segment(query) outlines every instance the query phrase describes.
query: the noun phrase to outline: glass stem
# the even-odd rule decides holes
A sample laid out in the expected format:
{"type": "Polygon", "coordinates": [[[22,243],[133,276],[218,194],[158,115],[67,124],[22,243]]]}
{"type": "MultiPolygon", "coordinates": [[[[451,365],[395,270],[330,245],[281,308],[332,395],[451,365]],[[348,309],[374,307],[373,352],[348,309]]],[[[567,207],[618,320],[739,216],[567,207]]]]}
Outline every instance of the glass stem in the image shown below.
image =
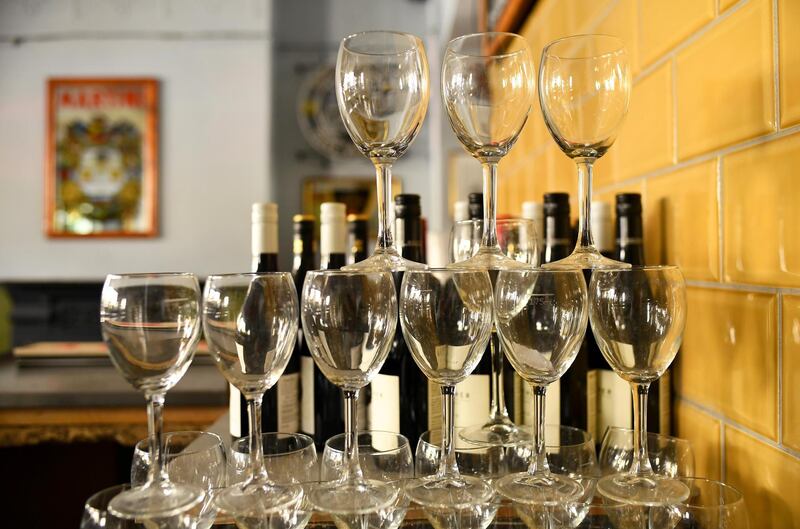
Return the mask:
{"type": "Polygon", "coordinates": [[[442,445],[440,457],[439,468],[437,474],[437,478],[450,477],[458,477],[459,473],[456,462],[454,446],[455,429],[454,420],[454,402],[455,386],[441,386],[442,398],[442,445]]]}
{"type": "Polygon", "coordinates": [[[262,423],[262,407],[263,395],[260,394],[252,396],[246,396],[249,419],[249,450],[250,456],[251,482],[266,482],[268,479],[263,457],[263,444],[261,427],[262,423]]]}
{"type": "Polygon", "coordinates": [[[633,440],[634,452],[634,457],[630,472],[633,474],[644,475],[650,475],[653,473],[648,454],[647,439],[647,402],[649,387],[649,383],[631,383],[634,411],[634,436],[633,440]]]}
{"type": "Polygon", "coordinates": [[[165,397],[163,393],[147,395],[147,410],[150,456],[151,464],[148,471],[148,483],[153,484],[168,481],[168,477],[165,466],[165,457],[162,442],[163,420],[162,414],[165,397]]]}
{"type": "Polygon", "coordinates": [[[483,175],[484,226],[484,230],[482,235],[481,250],[497,248],[499,250],[497,239],[496,226],[496,208],[497,186],[497,162],[487,162],[482,165],[483,175]]]}
{"type": "Polygon", "coordinates": [[[341,481],[359,481],[363,479],[363,474],[360,465],[358,451],[357,407],[358,390],[343,390],[345,411],[344,415],[345,425],[345,449],[344,474],[341,481]]]}
{"type": "Polygon", "coordinates": [[[534,423],[533,432],[534,450],[528,470],[528,473],[532,475],[545,475],[549,474],[549,467],[546,456],[545,434],[546,404],[546,393],[547,387],[534,384],[532,385],[534,400],[534,423]]]}
{"type": "Polygon", "coordinates": [[[593,168],[594,158],[576,158],[578,173],[578,196],[580,201],[579,208],[579,213],[578,236],[576,246],[576,250],[580,249],[595,248],[593,237],[591,231],[591,213],[593,168]]]}
{"type": "Polygon", "coordinates": [[[376,253],[382,253],[386,250],[394,248],[394,244],[392,230],[392,214],[393,210],[392,205],[392,167],[390,163],[381,163],[375,162],[376,174],[376,180],[378,203],[378,238],[377,242],[376,253]]]}
{"type": "Polygon", "coordinates": [[[490,340],[491,376],[490,413],[490,423],[500,423],[507,422],[509,418],[504,398],[504,381],[503,356],[497,332],[493,329],[490,340]]]}

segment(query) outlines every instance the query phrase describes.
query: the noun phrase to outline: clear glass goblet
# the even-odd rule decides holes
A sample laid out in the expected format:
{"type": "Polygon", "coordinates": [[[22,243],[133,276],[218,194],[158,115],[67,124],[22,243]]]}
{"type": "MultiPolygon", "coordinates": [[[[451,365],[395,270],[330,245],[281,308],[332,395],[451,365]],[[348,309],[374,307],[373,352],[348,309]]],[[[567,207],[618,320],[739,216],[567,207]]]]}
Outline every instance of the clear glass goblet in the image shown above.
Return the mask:
{"type": "Polygon", "coordinates": [[[622,39],[607,35],[578,35],[560,39],[550,43],[543,50],[539,70],[539,101],[547,128],[563,152],[577,163],[578,175],[579,218],[578,240],[573,253],[564,259],[551,263],[547,267],[618,268],[626,265],[602,256],[594,242],[591,230],[591,210],[593,163],[604,155],[614,142],[628,111],[631,88],[631,75],[628,52],[622,39]]]}
{"type": "Polygon", "coordinates": [[[587,297],[585,281],[581,270],[551,270],[533,269],[525,271],[504,270],[498,273],[495,290],[495,316],[497,331],[507,357],[519,375],[532,386],[534,397],[533,456],[527,471],[508,475],[497,482],[496,489],[502,496],[519,503],[553,504],[578,500],[584,493],[584,489],[576,479],[551,472],[547,458],[545,435],[545,399],[547,386],[561,377],[572,364],[578,354],[587,324],[587,297]]]}
{"type": "Polygon", "coordinates": [[[633,396],[634,417],[633,462],[628,471],[604,477],[598,482],[598,492],[615,501],[648,505],[673,504],[686,500],[689,493],[687,486],[676,479],[654,473],[648,456],[647,419],[647,394],[650,384],[658,379],[674,360],[681,343],[686,320],[685,282],[679,268],[672,266],[657,266],[612,270],[594,270],[589,287],[590,321],[595,337],[604,357],[619,376],[630,383],[633,396]]]}
{"type": "Polygon", "coordinates": [[[156,516],[143,519],[122,518],[109,510],[109,504],[112,499],[131,489],[129,484],[122,484],[113,486],[95,493],[85,503],[80,525],[80,529],[195,529],[197,522],[197,507],[191,507],[187,511],[174,513],[164,516],[156,516]]]}
{"type": "Polygon", "coordinates": [[[424,46],[420,38],[410,34],[387,31],[369,31],[351,35],[341,40],[336,65],[336,93],[340,114],[350,137],[358,148],[375,165],[378,203],[378,239],[373,255],[361,262],[346,266],[344,270],[375,269],[393,271],[426,267],[421,264],[402,258],[395,249],[392,231],[392,164],[403,155],[420,131],[427,109],[429,97],[429,72],[424,46]]]}
{"type": "Polygon", "coordinates": [[[222,375],[244,395],[248,405],[250,454],[250,474],[247,480],[226,488],[217,497],[217,505],[223,511],[235,517],[245,515],[255,517],[297,504],[303,496],[301,486],[278,484],[269,478],[264,462],[261,429],[262,400],[265,392],[275,385],[286,367],[294,348],[298,326],[298,301],[292,276],[288,273],[276,273],[212,275],[208,277],[205,285],[203,309],[203,325],[210,353],[222,375]]]}
{"type": "MultiPolygon", "coordinates": [[[[295,433],[266,432],[261,434],[262,456],[264,465],[271,480],[279,484],[302,484],[318,480],[317,454],[313,439],[305,434],[295,433]]],[[[250,440],[247,436],[235,440],[230,444],[228,463],[227,484],[232,485],[245,481],[248,477],[250,465],[250,440]]]]}
{"type": "MultiPolygon", "coordinates": [[[[506,448],[499,445],[480,445],[467,442],[459,434],[458,429],[453,448],[459,472],[463,475],[476,477],[490,483],[506,474],[508,470],[506,448]]],[[[442,431],[432,431],[428,430],[421,435],[417,444],[415,469],[417,477],[421,477],[435,475],[439,469],[442,453],[442,431]]]]}
{"type": "MultiPolygon", "coordinates": [[[[197,529],[207,529],[213,524],[217,511],[214,499],[219,491],[226,484],[226,460],[225,449],[221,439],[217,434],[201,431],[177,431],[164,434],[164,456],[167,473],[172,483],[196,485],[205,490],[205,499],[199,507],[197,529]]],[[[149,440],[143,439],[135,445],[131,471],[131,485],[138,486],[145,483],[151,464],[149,450],[149,440]]]]}
{"type": "MultiPolygon", "coordinates": [[[[493,328],[490,344],[491,375],[490,414],[485,423],[461,430],[459,434],[465,440],[474,443],[511,446],[530,440],[530,434],[516,425],[509,416],[505,401],[504,358],[496,332],[493,328]]],[[[535,266],[539,265],[539,251],[535,222],[529,219],[502,219],[496,221],[498,246],[503,255],[525,264],[535,266]]],[[[456,267],[462,262],[473,256],[479,251],[483,232],[483,220],[467,220],[456,222],[453,226],[450,237],[451,263],[456,267]]]]}
{"type": "MultiPolygon", "coordinates": [[[[398,433],[371,430],[358,432],[358,444],[360,465],[365,478],[385,482],[392,482],[413,477],[414,473],[413,457],[408,439],[404,436],[398,433]]],[[[320,469],[320,480],[325,481],[331,481],[343,473],[345,434],[339,434],[326,441],[320,469]]]]}
{"type": "Polygon", "coordinates": [[[487,501],[492,495],[491,487],[481,479],[460,474],[455,457],[454,400],[455,386],[462,381],[475,369],[486,347],[492,327],[492,284],[486,271],[432,269],[425,271],[407,271],[403,277],[400,296],[400,317],[403,334],[415,361],[428,379],[441,386],[442,396],[442,450],[436,475],[414,480],[407,485],[406,492],[412,500],[422,505],[454,507],[471,505],[487,501]]]}
{"type": "MultiPolygon", "coordinates": [[[[657,474],[673,477],[688,477],[695,476],[695,460],[693,448],[688,440],[654,433],[648,433],[648,454],[652,469],[657,474]]],[[[602,475],[616,474],[627,471],[633,463],[634,445],[634,430],[629,428],[609,427],[606,431],[601,444],[599,459],[600,468],[602,475]]]]}
{"type": "Polygon", "coordinates": [[[462,267],[486,270],[524,266],[503,254],[498,246],[496,224],[497,178],[497,165],[515,143],[528,117],[535,92],[535,77],[532,56],[526,39],[519,35],[509,33],[490,32],[462,36],[450,41],[444,55],[442,69],[442,97],[452,128],[465,149],[483,165],[484,228],[480,247],[476,254],[462,263],[462,267]]]}
{"type": "Polygon", "coordinates": [[[115,367],[134,388],[143,392],[147,401],[148,416],[149,448],[153,464],[145,484],[124,491],[110,502],[109,509],[119,516],[126,518],[163,518],[186,510],[201,503],[204,497],[203,489],[194,485],[172,483],[164,466],[164,454],[162,449],[163,409],[166,394],[184,375],[190,364],[199,341],[200,331],[199,303],[200,293],[197,277],[190,273],[108,275],[102,289],[100,315],[102,334],[115,367]]]}
{"type": "Polygon", "coordinates": [[[343,390],[345,409],[345,459],[340,479],[313,487],[309,494],[309,500],[317,509],[330,513],[362,513],[378,511],[393,504],[397,496],[397,488],[375,480],[365,479],[359,460],[357,418],[357,401],[360,390],[372,381],[385,361],[392,343],[397,324],[397,304],[392,273],[380,271],[349,272],[345,271],[314,271],[307,274],[303,288],[302,305],[303,332],[315,362],[325,377],[343,390]]]}

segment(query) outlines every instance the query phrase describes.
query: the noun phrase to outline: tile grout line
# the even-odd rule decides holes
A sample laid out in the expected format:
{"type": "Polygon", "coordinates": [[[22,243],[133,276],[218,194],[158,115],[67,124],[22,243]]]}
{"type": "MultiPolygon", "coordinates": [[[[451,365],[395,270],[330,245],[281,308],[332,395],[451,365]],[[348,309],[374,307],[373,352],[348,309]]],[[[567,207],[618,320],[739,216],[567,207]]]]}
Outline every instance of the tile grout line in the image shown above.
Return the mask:
{"type": "Polygon", "coordinates": [[[774,120],[775,118],[774,128],[777,132],[781,130],[781,117],[780,92],[779,59],[780,55],[779,38],[779,11],[778,0],[772,0],[772,8],[773,52],[773,74],[774,120]]]}
{"type": "Polygon", "coordinates": [[[725,436],[726,432],[725,430],[726,426],[724,421],[719,421],[720,429],[720,435],[719,433],[720,441],[720,481],[724,483],[727,482],[726,457],[726,440],[725,436]]]}
{"type": "Polygon", "coordinates": [[[796,287],[784,287],[739,283],[725,283],[706,280],[686,279],[687,286],[703,288],[709,288],[719,290],[747,292],[750,293],[761,293],[777,295],[777,294],[800,295],[800,288],[796,287]]]}
{"type": "Polygon", "coordinates": [[[672,163],[674,165],[678,163],[678,107],[677,76],[677,58],[673,56],[671,68],[672,84],[672,94],[673,134],[672,163]]]}
{"type": "Polygon", "coordinates": [[[780,445],[775,441],[762,434],[758,433],[751,429],[715,410],[707,406],[689,398],[681,393],[681,400],[686,404],[722,422],[726,427],[730,427],[736,429],[777,450],[796,459],[800,460],[800,452],[784,445],[780,445]]]}
{"type": "Polygon", "coordinates": [[[783,293],[779,292],[777,296],[777,378],[777,440],[779,445],[783,446],[783,423],[782,419],[783,415],[783,398],[782,370],[783,348],[783,293]]]}
{"type": "Polygon", "coordinates": [[[716,166],[716,187],[717,203],[718,207],[717,211],[718,231],[717,235],[718,239],[718,281],[722,282],[724,279],[724,234],[724,210],[723,167],[723,157],[718,156],[716,166]]]}

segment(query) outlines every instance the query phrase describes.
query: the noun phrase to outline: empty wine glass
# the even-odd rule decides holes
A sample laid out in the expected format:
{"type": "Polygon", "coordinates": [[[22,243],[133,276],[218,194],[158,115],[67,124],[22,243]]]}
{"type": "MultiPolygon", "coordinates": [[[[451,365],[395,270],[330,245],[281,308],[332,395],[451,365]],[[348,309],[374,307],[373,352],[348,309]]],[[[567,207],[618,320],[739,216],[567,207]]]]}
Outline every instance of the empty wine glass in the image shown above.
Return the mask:
{"type": "MultiPolygon", "coordinates": [[[[516,425],[509,416],[505,401],[504,390],[505,386],[503,365],[505,360],[494,328],[490,339],[491,373],[490,414],[485,423],[461,430],[459,434],[463,439],[473,443],[511,446],[530,440],[530,434],[516,425]]],[[[535,267],[539,262],[539,251],[534,221],[527,219],[502,219],[496,221],[498,245],[502,254],[512,259],[535,267]]],[[[480,247],[483,233],[483,220],[467,220],[457,222],[453,225],[450,238],[451,260],[457,266],[477,253],[480,247]]]]}
{"type": "Polygon", "coordinates": [[[298,503],[302,496],[301,486],[286,484],[277,484],[269,478],[264,463],[261,430],[262,401],[264,393],[276,383],[286,367],[293,350],[298,328],[298,302],[293,280],[290,273],[270,273],[214,275],[207,277],[204,294],[203,315],[204,330],[211,355],[223,376],[244,395],[248,405],[250,453],[250,475],[246,481],[228,487],[217,496],[217,503],[220,509],[236,517],[247,515],[255,518],[298,503]]]}
{"type": "MultiPolygon", "coordinates": [[[[690,477],[695,475],[695,464],[694,453],[690,442],[684,439],[653,433],[648,433],[648,454],[652,469],[655,473],[672,477],[690,477]]],[[[634,430],[629,428],[609,427],[606,431],[601,444],[599,459],[600,468],[603,475],[625,472],[631,467],[633,461],[634,447],[634,430]]]]}
{"type": "Polygon", "coordinates": [[[498,481],[495,487],[499,493],[513,501],[521,503],[553,504],[578,500],[585,492],[577,479],[551,472],[546,455],[545,428],[545,399],[547,386],[561,377],[571,365],[579,351],[587,324],[587,295],[584,277],[580,270],[565,270],[557,271],[536,269],[525,271],[499,271],[495,289],[495,317],[497,329],[505,353],[519,375],[532,386],[534,398],[533,456],[527,471],[508,475],[498,481]]]}
{"type": "Polygon", "coordinates": [[[634,421],[633,463],[628,471],[604,477],[598,482],[598,492],[615,501],[648,505],[673,504],[686,500],[689,493],[687,486],[675,478],[655,474],[648,459],[647,428],[647,394],[650,384],[658,379],[674,360],[681,343],[686,320],[685,282],[679,268],[672,266],[657,266],[612,270],[597,270],[593,272],[589,288],[591,326],[602,354],[617,374],[630,383],[633,395],[634,421]]]}
{"type": "Polygon", "coordinates": [[[360,465],[357,437],[357,401],[360,390],[371,382],[385,361],[392,343],[397,321],[397,305],[393,276],[388,272],[315,271],[307,274],[303,288],[302,305],[303,332],[315,362],[326,378],[343,390],[345,407],[345,459],[340,479],[311,488],[308,500],[320,510],[330,513],[370,513],[389,507],[394,503],[398,492],[396,488],[375,480],[365,479],[360,465]]]}
{"type": "Polygon", "coordinates": [[[692,529],[696,528],[711,529],[749,529],[748,511],[742,493],[730,485],[713,480],[698,478],[682,478],[679,480],[691,490],[688,499],[680,505],[681,520],[675,529],[692,529]]]}
{"type": "MultiPolygon", "coordinates": [[[[197,431],[179,431],[164,434],[164,456],[167,473],[172,483],[196,485],[205,490],[205,498],[199,509],[197,529],[206,529],[212,525],[216,516],[215,495],[226,484],[226,462],[225,449],[219,436],[211,432],[197,431]]],[[[143,439],[135,445],[131,469],[131,485],[136,486],[145,483],[151,464],[149,450],[149,440],[143,439]]]]}
{"type": "Polygon", "coordinates": [[[143,392],[147,401],[150,450],[152,462],[148,478],[144,484],[122,492],[110,502],[109,509],[122,518],[161,518],[185,511],[202,502],[204,495],[202,488],[192,485],[171,483],[165,469],[161,435],[163,426],[162,413],[166,392],[182,378],[191,363],[200,336],[199,297],[199,285],[196,275],[189,273],[108,275],[102,289],[100,315],[102,334],[115,367],[134,388],[143,392]]]}
{"type": "Polygon", "coordinates": [[[163,517],[158,516],[141,519],[122,518],[109,510],[109,504],[112,499],[130,490],[130,485],[124,484],[110,487],[96,493],[89,498],[85,503],[80,525],[80,529],[195,529],[197,521],[196,507],[191,508],[187,511],[174,513],[163,517]]]}
{"type": "Polygon", "coordinates": [[[461,267],[483,270],[524,266],[503,254],[498,247],[496,225],[497,178],[497,165],[515,143],[528,117],[535,91],[535,76],[531,53],[526,39],[517,34],[496,32],[467,35],[451,40],[445,51],[442,68],[442,96],[452,128],[465,149],[483,165],[484,226],[480,248],[476,254],[462,263],[461,267]]]}
{"type": "Polygon", "coordinates": [[[414,359],[427,378],[441,386],[442,396],[442,450],[437,474],[414,480],[405,488],[412,501],[428,506],[467,506],[487,501],[492,495],[491,487],[481,479],[459,474],[454,448],[454,397],[456,384],[464,380],[476,367],[486,347],[492,327],[492,286],[488,273],[484,271],[433,269],[425,271],[407,271],[403,277],[400,296],[400,317],[403,334],[414,359]]]}
{"type": "Polygon", "coordinates": [[[402,258],[394,246],[391,209],[392,164],[404,154],[420,130],[427,110],[429,91],[428,65],[423,43],[418,37],[409,34],[389,31],[369,31],[348,36],[341,41],[336,64],[336,93],[340,114],[350,137],[358,148],[375,165],[378,203],[378,241],[372,256],[361,262],[346,266],[344,270],[375,269],[394,271],[424,267],[424,265],[402,258]]]}
{"type": "Polygon", "coordinates": [[[622,267],[626,265],[602,256],[595,245],[591,231],[591,212],[593,163],[604,155],[614,142],[628,111],[631,87],[631,76],[628,53],[622,40],[609,35],[578,35],[555,40],[544,48],[539,69],[539,101],[547,128],[563,152],[576,162],[578,171],[579,221],[577,245],[571,255],[547,266],[593,268],[622,267]]]}
{"type": "MultiPolygon", "coordinates": [[[[508,470],[508,460],[506,449],[499,445],[480,445],[469,443],[462,438],[458,429],[453,448],[459,472],[464,475],[477,477],[490,483],[506,474],[508,470]]],[[[420,437],[416,449],[416,476],[421,477],[435,475],[439,469],[442,452],[442,431],[428,431],[424,432],[420,437]]]]}
{"type": "MultiPolygon", "coordinates": [[[[359,432],[358,436],[359,460],[365,478],[386,482],[391,482],[414,477],[414,466],[412,454],[408,439],[399,433],[372,430],[359,432]]],[[[336,478],[342,474],[344,462],[344,447],[346,434],[339,434],[326,441],[323,453],[320,475],[321,481],[328,481],[336,478]]]]}
{"type": "MultiPolygon", "coordinates": [[[[264,465],[271,480],[278,484],[307,483],[318,479],[317,456],[316,449],[312,438],[306,435],[298,433],[289,433],[270,432],[262,434],[262,453],[264,465]]],[[[249,476],[250,460],[250,440],[247,436],[235,440],[231,443],[228,460],[228,471],[227,482],[229,486],[246,480],[249,476]]]]}

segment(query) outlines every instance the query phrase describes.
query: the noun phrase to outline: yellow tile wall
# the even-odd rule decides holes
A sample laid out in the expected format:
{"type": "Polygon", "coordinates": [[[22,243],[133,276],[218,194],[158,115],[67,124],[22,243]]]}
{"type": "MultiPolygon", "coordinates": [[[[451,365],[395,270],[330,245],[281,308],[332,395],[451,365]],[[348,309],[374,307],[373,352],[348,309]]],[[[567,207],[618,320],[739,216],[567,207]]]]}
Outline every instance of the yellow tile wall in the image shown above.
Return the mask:
{"type": "MultiPolygon", "coordinates": [[[[800,153],[800,0],[540,0],[521,31],[530,41],[537,60],[548,41],[568,33],[609,32],[626,40],[633,59],[634,82],[629,115],[615,146],[595,166],[595,198],[613,203],[615,193],[634,190],[643,194],[647,262],[669,262],[681,265],[688,282],[689,319],[684,344],[674,368],[674,431],[695,445],[697,474],[729,481],[745,493],[754,527],[800,527],[800,399],[800,176],[797,169],[800,153]]],[[[520,144],[510,152],[503,193],[505,212],[518,214],[523,200],[538,200],[547,191],[570,191],[575,208],[576,176],[573,164],[560,153],[545,127],[537,104],[520,144]]]]}

